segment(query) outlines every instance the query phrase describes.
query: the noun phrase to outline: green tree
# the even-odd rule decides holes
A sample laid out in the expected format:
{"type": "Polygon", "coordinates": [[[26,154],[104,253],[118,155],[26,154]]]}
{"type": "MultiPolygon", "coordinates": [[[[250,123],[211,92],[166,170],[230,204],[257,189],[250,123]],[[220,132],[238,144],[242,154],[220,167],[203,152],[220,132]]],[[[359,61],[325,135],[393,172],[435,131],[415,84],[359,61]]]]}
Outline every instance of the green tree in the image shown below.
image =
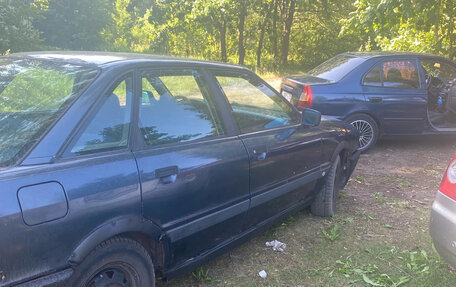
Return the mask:
{"type": "Polygon", "coordinates": [[[4,54],[8,51],[12,52],[32,50],[39,48],[40,43],[39,36],[39,31],[33,26],[33,22],[39,17],[39,11],[37,7],[40,3],[38,1],[30,0],[0,0],[0,54],[4,54]]]}
{"type": "Polygon", "coordinates": [[[419,0],[359,0],[354,3],[356,10],[350,13],[349,17],[342,20],[344,26],[342,30],[343,34],[357,35],[363,42],[361,49],[368,50],[374,49],[411,51],[422,52],[427,52],[446,55],[451,58],[455,58],[455,37],[454,24],[456,13],[456,6],[453,0],[439,0],[435,1],[419,0]]]}
{"type": "Polygon", "coordinates": [[[43,18],[36,21],[36,26],[41,30],[45,45],[66,49],[81,50],[96,50],[103,46],[104,41],[100,34],[104,27],[111,24],[110,11],[113,11],[113,0],[80,0],[76,1],[72,0],[48,0],[47,5],[42,5],[42,12],[43,18]]]}

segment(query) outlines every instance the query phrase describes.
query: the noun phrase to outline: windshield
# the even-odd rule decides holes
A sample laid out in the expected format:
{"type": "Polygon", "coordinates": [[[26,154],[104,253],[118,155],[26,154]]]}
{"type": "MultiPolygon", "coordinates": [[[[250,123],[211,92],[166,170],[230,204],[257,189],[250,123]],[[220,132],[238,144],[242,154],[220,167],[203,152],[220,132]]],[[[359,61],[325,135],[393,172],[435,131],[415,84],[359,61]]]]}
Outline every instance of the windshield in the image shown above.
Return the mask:
{"type": "Polygon", "coordinates": [[[318,66],[308,72],[308,74],[317,77],[329,80],[333,82],[337,82],[361,63],[364,62],[364,59],[359,57],[341,54],[340,54],[324,62],[318,66]]]}
{"type": "Polygon", "coordinates": [[[73,101],[80,92],[91,83],[98,73],[96,68],[81,66],[60,62],[41,60],[17,58],[0,58],[0,167],[5,167],[13,164],[26,153],[29,148],[34,144],[73,101]]]}

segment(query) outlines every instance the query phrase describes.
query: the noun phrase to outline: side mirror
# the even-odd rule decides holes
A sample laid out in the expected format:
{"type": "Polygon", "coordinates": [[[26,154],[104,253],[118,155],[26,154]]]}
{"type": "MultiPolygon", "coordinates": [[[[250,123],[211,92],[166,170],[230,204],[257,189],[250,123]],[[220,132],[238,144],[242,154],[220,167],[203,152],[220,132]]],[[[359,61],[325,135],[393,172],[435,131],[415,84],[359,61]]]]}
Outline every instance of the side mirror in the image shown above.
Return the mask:
{"type": "Polygon", "coordinates": [[[317,126],[320,124],[321,120],[321,113],[318,111],[311,109],[303,109],[302,111],[301,124],[303,125],[312,127],[313,126],[317,126]]]}

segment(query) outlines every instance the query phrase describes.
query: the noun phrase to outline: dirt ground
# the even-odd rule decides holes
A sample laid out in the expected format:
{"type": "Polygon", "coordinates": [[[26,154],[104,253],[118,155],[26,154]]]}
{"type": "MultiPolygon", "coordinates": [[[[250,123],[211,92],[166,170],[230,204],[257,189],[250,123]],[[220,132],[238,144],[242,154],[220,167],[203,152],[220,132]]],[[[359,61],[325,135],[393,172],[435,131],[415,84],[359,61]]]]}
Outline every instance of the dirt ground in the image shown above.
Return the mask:
{"type": "Polygon", "coordinates": [[[363,154],[347,186],[340,192],[338,214],[330,219],[313,216],[306,210],[298,213],[272,227],[257,237],[230,252],[215,259],[193,271],[168,282],[157,282],[157,286],[456,286],[456,275],[448,271],[445,264],[433,249],[429,233],[429,213],[432,202],[444,171],[451,157],[456,151],[456,138],[431,137],[394,140],[383,140],[369,153],[363,154]],[[283,252],[273,251],[264,243],[276,239],[287,244],[287,249],[283,252]],[[265,269],[267,278],[260,278],[257,273],[265,269]]]}

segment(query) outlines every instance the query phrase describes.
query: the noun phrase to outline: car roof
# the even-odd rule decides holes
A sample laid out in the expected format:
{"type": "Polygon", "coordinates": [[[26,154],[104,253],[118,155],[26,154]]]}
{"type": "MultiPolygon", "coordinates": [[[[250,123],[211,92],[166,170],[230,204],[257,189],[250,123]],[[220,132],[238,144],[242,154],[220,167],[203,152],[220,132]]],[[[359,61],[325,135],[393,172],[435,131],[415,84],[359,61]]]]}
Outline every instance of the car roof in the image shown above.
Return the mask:
{"type": "Polygon", "coordinates": [[[397,57],[404,56],[427,57],[439,58],[441,59],[450,60],[450,59],[440,56],[430,54],[422,53],[411,52],[393,51],[367,51],[365,52],[351,52],[343,53],[343,55],[351,56],[356,57],[368,59],[373,58],[383,57],[394,56],[399,56],[397,57]]]}
{"type": "Polygon", "coordinates": [[[43,52],[30,52],[14,53],[7,56],[8,57],[15,57],[36,59],[45,60],[59,61],[72,64],[87,65],[101,67],[101,68],[106,67],[124,62],[167,62],[182,63],[229,68],[243,69],[248,70],[246,67],[224,63],[177,57],[156,55],[136,53],[106,52],[80,51],[45,51],[43,52]]]}

